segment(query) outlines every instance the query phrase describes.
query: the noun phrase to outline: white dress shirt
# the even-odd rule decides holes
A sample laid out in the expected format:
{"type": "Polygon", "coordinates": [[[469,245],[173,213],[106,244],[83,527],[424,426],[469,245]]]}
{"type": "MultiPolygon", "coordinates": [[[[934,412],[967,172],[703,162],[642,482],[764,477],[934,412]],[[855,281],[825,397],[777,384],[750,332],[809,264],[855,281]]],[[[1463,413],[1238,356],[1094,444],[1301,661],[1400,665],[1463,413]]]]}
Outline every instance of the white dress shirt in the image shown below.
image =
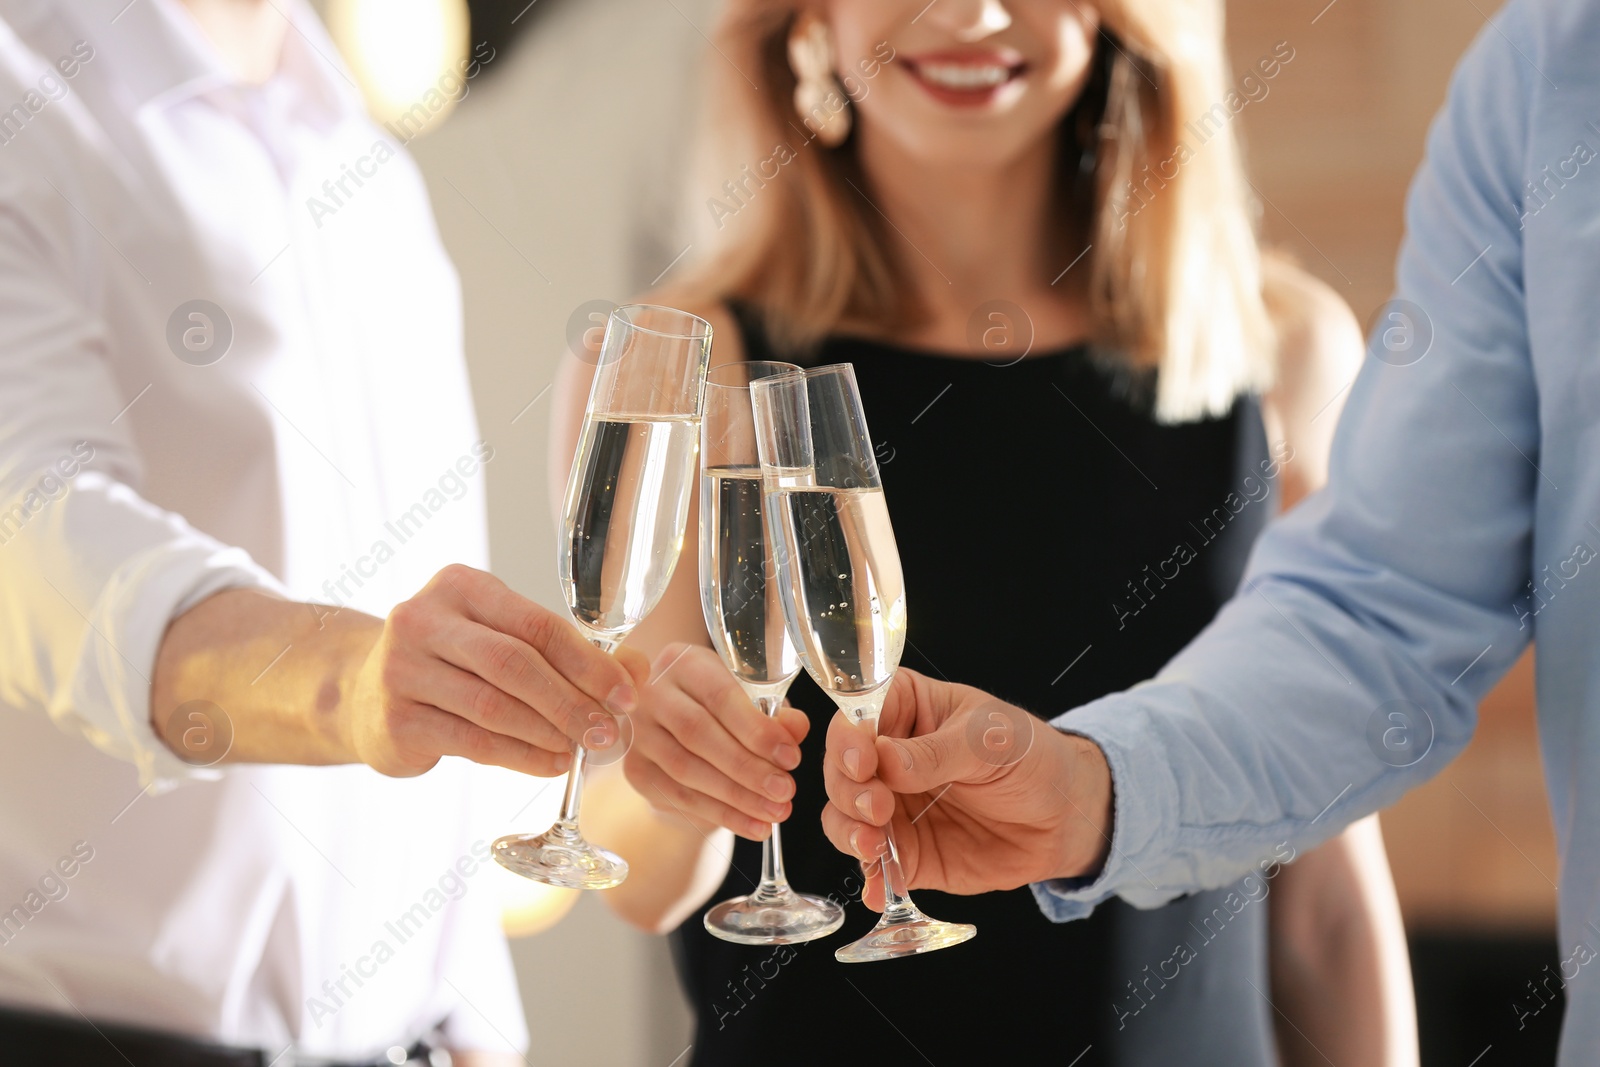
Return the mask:
{"type": "MultiPolygon", "coordinates": [[[[149,677],[169,620],[220,588],[249,585],[383,615],[449,561],[486,565],[483,464],[494,454],[476,431],[463,359],[458,281],[436,234],[423,181],[403,149],[367,119],[336,51],[302,0],[282,5],[292,21],[279,74],[260,88],[236,83],[176,0],[0,0],[0,1002],[174,1030],[241,1045],[341,1058],[370,1057],[444,1022],[458,1047],[521,1048],[527,1037],[482,843],[496,830],[473,813],[481,778],[454,759],[415,780],[388,780],[363,767],[191,766],[174,758],[149,727],[149,677]]],[[[198,747],[225,745],[226,723],[194,719],[198,747]]],[[[296,652],[260,648],[263,673],[296,652]]]]}

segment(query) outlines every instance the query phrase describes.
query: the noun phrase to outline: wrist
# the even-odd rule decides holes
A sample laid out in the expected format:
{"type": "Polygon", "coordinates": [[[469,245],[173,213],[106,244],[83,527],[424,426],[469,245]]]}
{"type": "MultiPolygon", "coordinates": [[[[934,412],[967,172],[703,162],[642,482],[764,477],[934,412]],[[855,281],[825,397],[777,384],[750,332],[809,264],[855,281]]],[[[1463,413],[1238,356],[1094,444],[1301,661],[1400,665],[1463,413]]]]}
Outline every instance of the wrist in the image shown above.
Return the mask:
{"type": "Polygon", "coordinates": [[[349,734],[340,721],[352,688],[348,675],[359,668],[381,629],[380,621],[353,611],[338,611],[284,599],[267,590],[234,587],[211,595],[171,622],[159,646],[150,691],[152,726],[181,759],[186,755],[183,733],[194,716],[177,717],[177,710],[194,701],[209,704],[226,741],[224,755],[208,761],[325,764],[355,760],[349,734]]]}
{"type": "Polygon", "coordinates": [[[355,612],[344,612],[342,618],[331,616],[325,619],[316,639],[320,676],[314,696],[303,708],[306,732],[316,738],[333,758],[330,762],[364,762],[359,737],[359,725],[368,706],[382,700],[381,678],[372,677],[379,670],[375,654],[384,634],[381,620],[355,612]]]}
{"type": "Polygon", "coordinates": [[[1109,765],[1104,753],[1096,743],[1080,735],[1056,734],[1060,738],[1065,781],[1063,811],[1062,853],[1055,878],[1091,880],[1103,871],[1111,850],[1114,827],[1113,785],[1109,765]]]}

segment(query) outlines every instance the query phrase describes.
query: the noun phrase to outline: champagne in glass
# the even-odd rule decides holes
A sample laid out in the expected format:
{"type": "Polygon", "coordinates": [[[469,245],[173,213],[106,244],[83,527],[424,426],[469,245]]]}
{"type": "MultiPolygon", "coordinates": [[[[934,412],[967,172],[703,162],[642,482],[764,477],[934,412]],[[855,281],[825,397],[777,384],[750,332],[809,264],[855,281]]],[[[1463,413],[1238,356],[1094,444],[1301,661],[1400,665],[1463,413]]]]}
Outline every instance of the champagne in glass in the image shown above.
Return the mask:
{"type": "MultiPolygon", "coordinates": [[[[755,381],[751,385],[767,510],[785,618],[807,671],[851,719],[874,729],[905,642],[906,606],[900,562],[854,374],[850,365],[836,365],[755,381]]],[[[887,849],[882,859],[885,905],[881,921],[866,936],[834,953],[842,963],[881,960],[951,947],[975,936],[974,926],[937,921],[920,913],[907,893],[892,829],[887,827],[887,849]]]]}
{"type": "MultiPolygon", "coordinates": [[[[700,522],[700,570],[702,605],[714,646],[748,696],[770,717],[776,714],[799,666],[796,649],[785,624],[763,510],[762,482],[750,398],[750,382],[777,374],[799,374],[799,368],[789,364],[756,361],[719,367],[708,375],[701,447],[700,522]]],[[[710,934],[734,943],[763,945],[807,942],[835,932],[844,922],[843,908],[828,899],[796,893],[789,885],[784,871],[779,824],[774,823],[763,847],[761,881],[751,894],[721,902],[707,912],[703,921],[710,934]]]]}
{"type": "MultiPolygon", "coordinates": [[[[609,653],[661,600],[680,554],[696,460],[705,376],[713,334],[708,322],[672,308],[630,304],[611,312],[565,496],[558,559],[559,577],[570,613],[593,644],[609,653]]],[[[552,885],[574,888],[610,888],[627,878],[627,864],[621,857],[587,843],[578,830],[583,775],[590,756],[584,745],[575,745],[559,818],[545,834],[503,836],[491,847],[496,860],[517,874],[552,885]]]]}
{"type": "Polygon", "coordinates": [[[610,651],[654,607],[667,585],[680,554],[696,455],[697,419],[685,416],[610,416],[590,414],[584,419],[564,508],[558,576],[571,612],[590,640],[610,651]]]}

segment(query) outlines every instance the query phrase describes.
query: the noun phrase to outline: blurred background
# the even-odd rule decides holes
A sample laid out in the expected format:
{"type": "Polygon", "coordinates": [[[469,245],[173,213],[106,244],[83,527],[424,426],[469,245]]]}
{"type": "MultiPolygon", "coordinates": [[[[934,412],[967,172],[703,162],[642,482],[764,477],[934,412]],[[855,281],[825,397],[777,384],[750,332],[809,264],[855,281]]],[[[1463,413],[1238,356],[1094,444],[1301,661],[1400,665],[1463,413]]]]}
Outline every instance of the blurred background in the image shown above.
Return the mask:
{"type": "MultiPolygon", "coordinates": [[[[443,236],[460,272],[466,300],[467,347],[482,430],[497,452],[489,475],[493,569],[516,589],[558,607],[547,467],[548,388],[567,347],[602,301],[623,302],[665,278],[691,250],[675,224],[700,70],[724,60],[707,43],[720,5],[714,0],[512,0],[468,5],[461,0],[325,0],[320,5],[379,115],[414,154],[427,177],[443,236]],[[480,65],[458,105],[439,92],[441,72],[469,53],[480,65]]],[[[1229,5],[1231,57],[1241,71],[1286,41],[1294,57],[1240,115],[1265,236],[1339,291],[1368,325],[1391,291],[1406,188],[1456,60],[1499,4],[1484,0],[1234,0],[1229,5]]],[[[1554,931],[1556,859],[1533,726],[1531,664],[1525,660],[1486,701],[1477,738],[1455,765],[1382,818],[1413,952],[1426,1067],[1551,1064],[1561,1015],[1556,1002],[1519,1023],[1514,1007],[1558,960],[1554,931]]],[[[532,1030],[550,1063],[672,1065],[686,1061],[691,1018],[673,977],[665,943],[622,926],[593,895],[577,901],[550,893],[524,902],[514,948],[532,1030]]],[[[514,829],[539,829],[553,814],[555,792],[530,789],[514,829]]]]}

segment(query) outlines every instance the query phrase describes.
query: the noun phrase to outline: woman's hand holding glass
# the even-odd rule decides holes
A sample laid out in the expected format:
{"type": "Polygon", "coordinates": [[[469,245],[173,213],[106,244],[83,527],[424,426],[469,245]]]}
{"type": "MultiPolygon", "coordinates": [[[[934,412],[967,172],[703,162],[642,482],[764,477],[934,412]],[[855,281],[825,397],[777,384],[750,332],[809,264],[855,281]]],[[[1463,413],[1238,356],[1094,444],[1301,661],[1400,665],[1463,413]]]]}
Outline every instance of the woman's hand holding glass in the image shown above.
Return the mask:
{"type": "Polygon", "coordinates": [[[766,838],[770,824],[788,819],[796,784],[790,774],[800,763],[799,745],[810,728],[806,714],[787,705],[770,719],[754,705],[716,653],[703,646],[676,644],[665,647],[655,661],[650,684],[641,689],[633,716],[633,742],[623,764],[629,783],[661,814],[686,820],[703,830],[719,825],[753,841],[766,838]]]}

